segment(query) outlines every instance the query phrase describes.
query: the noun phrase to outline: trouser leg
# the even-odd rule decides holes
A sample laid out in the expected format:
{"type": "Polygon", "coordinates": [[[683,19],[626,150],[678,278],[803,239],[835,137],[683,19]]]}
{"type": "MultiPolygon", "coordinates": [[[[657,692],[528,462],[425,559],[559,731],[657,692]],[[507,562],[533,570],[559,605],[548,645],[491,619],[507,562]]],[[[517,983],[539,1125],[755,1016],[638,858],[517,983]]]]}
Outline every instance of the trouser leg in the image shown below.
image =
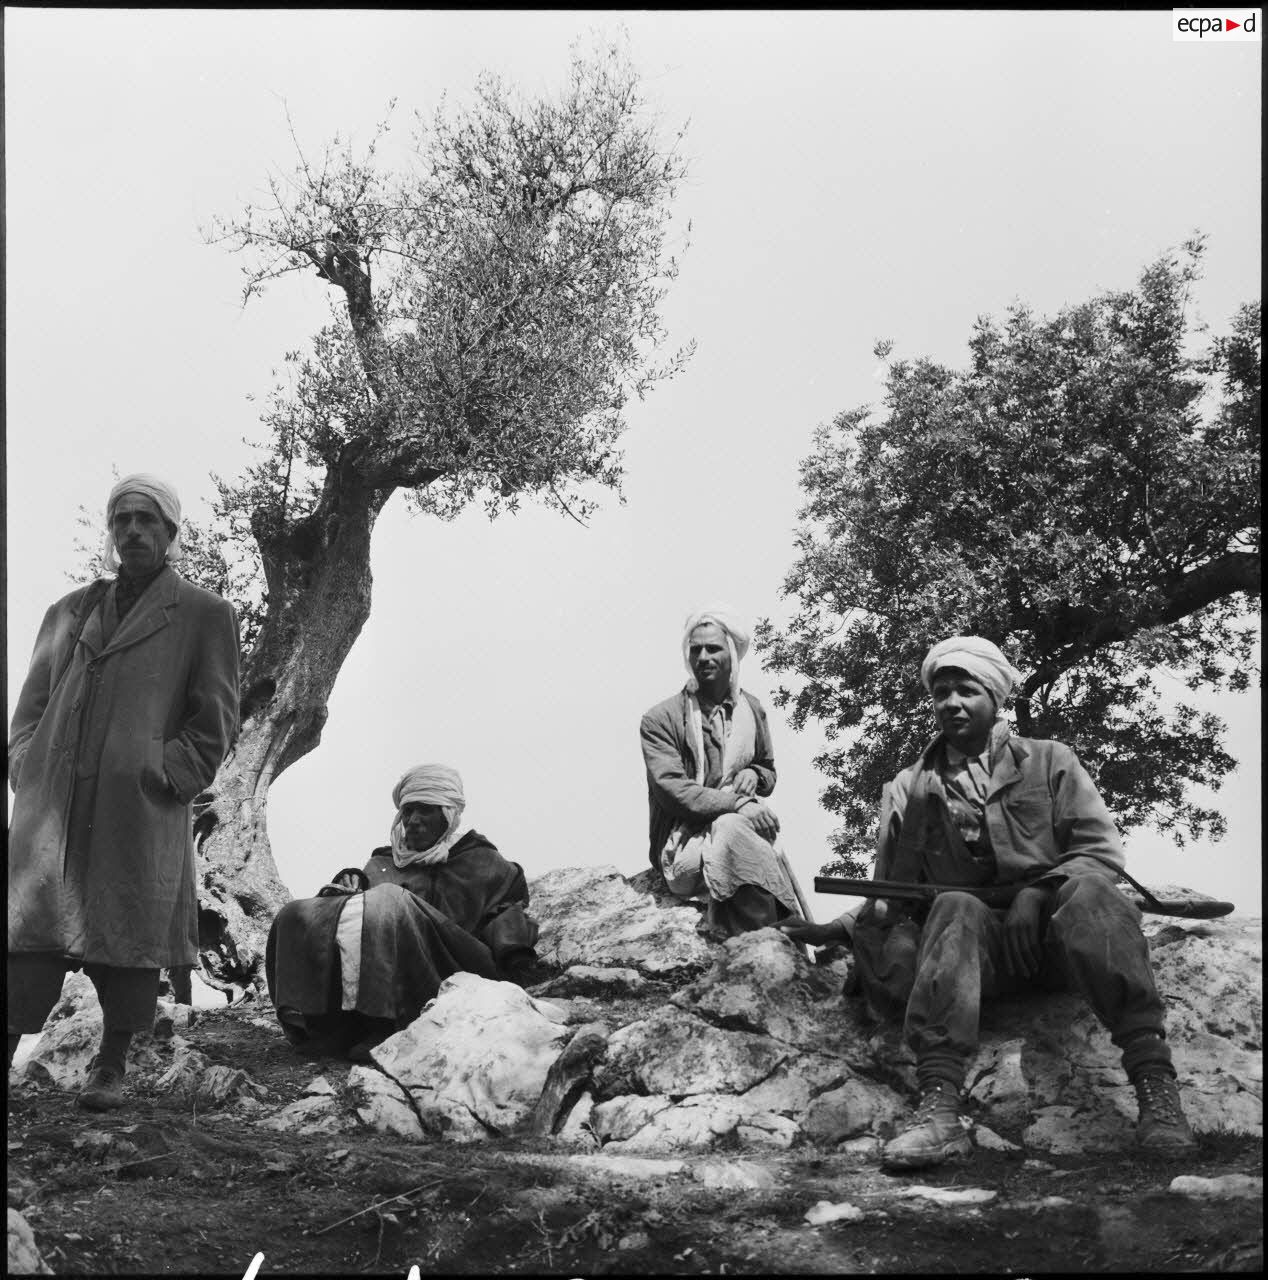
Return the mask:
{"type": "Polygon", "coordinates": [[[84,967],[96,989],[103,1014],[103,1028],[101,1045],[97,1058],[97,1066],[110,1067],[122,1072],[126,1069],[126,1055],[134,1032],[152,1029],[161,975],[158,969],[127,968],[87,963],[84,967]]]}
{"type": "Polygon", "coordinates": [[[917,1078],[923,1090],[940,1081],[961,1089],[967,1066],[978,1045],[981,998],[998,990],[997,970],[1002,953],[1002,923],[993,911],[972,894],[952,892],[937,895],[921,935],[913,989],[908,1003],[903,1034],[916,1056],[917,1078]]]}
{"type": "Polygon", "coordinates": [[[173,998],[178,1004],[192,1005],[192,972],[193,966],[189,965],[171,966],[167,971],[171,983],[173,998]]]}
{"type": "Polygon", "coordinates": [[[159,988],[160,971],[156,969],[127,968],[90,963],[83,966],[96,989],[103,1013],[103,1024],[107,1030],[134,1032],[151,1030],[154,1021],[159,988]]]}
{"type": "Polygon", "coordinates": [[[730,936],[774,925],[790,913],[772,893],[756,885],[740,885],[730,898],[721,901],[711,898],[706,911],[708,927],[720,930],[730,936]]]}
{"type": "Polygon", "coordinates": [[[1123,1066],[1131,1079],[1145,1069],[1162,1069],[1174,1076],[1170,1050],[1165,1041],[1163,1009],[1149,958],[1148,944],[1140,928],[1140,910],[1106,878],[1075,876],[1061,884],[1044,943],[1050,962],[1059,967],[1068,985],[1083,995],[1122,1053],[1123,1066]]]}
{"type": "Polygon", "coordinates": [[[7,1028],[9,1036],[39,1033],[48,1017],[60,996],[68,964],[60,953],[9,953],[7,960],[7,1028]]]}
{"type": "Polygon", "coordinates": [[[919,923],[908,915],[877,922],[873,906],[869,903],[858,917],[852,935],[852,948],[857,979],[869,1011],[877,1021],[903,1021],[914,984],[921,932],[919,923]]]}

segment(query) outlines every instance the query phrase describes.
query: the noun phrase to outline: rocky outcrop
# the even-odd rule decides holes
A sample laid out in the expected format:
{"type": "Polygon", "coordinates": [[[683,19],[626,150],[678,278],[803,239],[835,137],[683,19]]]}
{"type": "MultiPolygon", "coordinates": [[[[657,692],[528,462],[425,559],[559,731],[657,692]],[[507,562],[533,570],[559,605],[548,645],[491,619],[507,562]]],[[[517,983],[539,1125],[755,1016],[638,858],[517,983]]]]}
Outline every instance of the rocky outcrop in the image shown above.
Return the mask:
{"type": "MultiPolygon", "coordinates": [[[[865,1144],[887,1135],[905,1110],[915,1083],[912,1059],[896,1028],[871,1025],[859,1001],[843,997],[844,963],[816,966],[774,930],[733,939],[713,950],[710,968],[668,998],[647,1002],[647,1013],[615,1029],[594,1072],[588,1127],[607,1152],[659,1151],[724,1145],[865,1144]]],[[[980,1122],[982,1146],[1016,1149],[997,1129],[1020,1139],[1026,1148],[1055,1153],[1129,1147],[1136,1113],[1134,1095],[1121,1072],[1118,1052],[1080,997],[1037,993],[1029,998],[987,1004],[979,1052],[968,1073],[968,1108],[980,1122]]],[[[1179,922],[1146,918],[1155,968],[1168,1010],[1168,1031],[1190,1118],[1198,1130],[1223,1127],[1262,1134],[1261,931],[1256,921],[1179,922]]],[[[590,906],[618,893],[605,872],[557,874],[551,906],[576,939],[590,933],[590,906]]],[[[621,959],[630,968],[647,974],[647,959],[626,939],[621,959]]],[[[644,892],[642,914],[674,912],[644,892]]],[[[639,932],[651,939],[658,931],[649,925],[639,932]]]]}
{"type": "Polygon", "coordinates": [[[690,903],[664,899],[646,890],[646,873],[641,881],[642,892],[613,866],[596,868],[567,868],[545,874],[530,883],[532,912],[541,927],[537,950],[542,961],[561,970],[576,966],[626,967],[652,978],[680,976],[702,972],[713,959],[712,947],[695,932],[700,915],[690,903]]]}
{"type": "MultiPolygon", "coordinates": [[[[646,875],[627,881],[611,868],[551,872],[530,886],[542,933],[539,955],[557,974],[530,991],[464,973],[452,976],[416,1021],[374,1050],[374,1065],[330,1070],[284,1107],[242,1073],[209,1063],[187,1042],[189,1013],[163,1008],[154,1037],[138,1038],[129,1075],[153,1074],[152,1087],[183,1091],[203,1111],[229,1107],[265,1126],[322,1135],[362,1124],[402,1138],[471,1142],[494,1136],[533,1136],[581,1159],[642,1160],[717,1149],[768,1150],[809,1144],[870,1161],[910,1104],[914,1066],[897,1027],[872,1024],[859,1000],[843,995],[849,960],[817,964],[776,930],[762,930],[714,946],[697,935],[695,908],[649,891],[646,875]]],[[[968,1106],[978,1144],[996,1150],[1058,1153],[1130,1148],[1136,1105],[1108,1036],[1078,997],[1037,993],[985,1006],[979,1051],[968,1073],[968,1106]]],[[[1196,1130],[1233,1129],[1262,1135],[1261,931],[1257,921],[1235,918],[1205,922],[1146,919],[1186,1107],[1196,1130]]],[[[80,1087],[100,1031],[100,1012],[87,979],[72,977],[27,1069],[70,1090],[80,1087]]]]}

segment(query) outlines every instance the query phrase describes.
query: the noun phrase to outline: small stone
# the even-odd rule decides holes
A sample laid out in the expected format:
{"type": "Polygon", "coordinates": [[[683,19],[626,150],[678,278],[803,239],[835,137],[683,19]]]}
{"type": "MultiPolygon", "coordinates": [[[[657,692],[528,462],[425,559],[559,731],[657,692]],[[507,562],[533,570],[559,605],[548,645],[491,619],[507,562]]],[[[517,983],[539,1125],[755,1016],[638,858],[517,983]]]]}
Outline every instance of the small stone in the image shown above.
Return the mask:
{"type": "Polygon", "coordinates": [[[895,1194],[902,1197],[923,1199],[936,1203],[952,1205],[987,1203],[997,1198],[998,1192],[992,1189],[980,1188],[947,1188],[916,1185],[901,1189],[895,1194]]]}
{"type": "Polygon", "coordinates": [[[322,1095],[333,1096],[336,1092],[334,1087],[325,1076],[316,1076],[303,1090],[303,1095],[316,1096],[322,1095]]]}
{"type": "Polygon", "coordinates": [[[818,1226],[837,1221],[860,1221],[864,1216],[863,1210],[857,1206],[848,1202],[833,1203],[828,1201],[819,1201],[805,1212],[804,1218],[811,1226],[818,1226]]]}
{"type": "Polygon", "coordinates": [[[1263,1196],[1263,1178],[1240,1174],[1228,1174],[1212,1178],[1189,1175],[1180,1175],[1173,1179],[1168,1188],[1170,1192],[1191,1197],[1251,1198],[1263,1196]]]}
{"type": "Polygon", "coordinates": [[[1003,1152],[1014,1152],[1022,1150],[1020,1146],[1000,1136],[991,1129],[981,1125],[976,1125],[973,1130],[973,1138],[976,1145],[981,1149],[1003,1152]]]}
{"type": "Polygon", "coordinates": [[[588,1173],[645,1180],[669,1177],[683,1173],[687,1167],[685,1161],[672,1159],[658,1159],[596,1154],[568,1157],[568,1165],[588,1173]]]}
{"type": "Polygon", "coordinates": [[[777,1186],[777,1181],[773,1174],[763,1166],[743,1161],[710,1161],[696,1166],[692,1172],[693,1178],[709,1188],[716,1189],[771,1190],[777,1186]]]}
{"type": "Polygon", "coordinates": [[[39,1253],[33,1232],[23,1215],[13,1208],[8,1208],[7,1274],[29,1274],[52,1275],[52,1270],[39,1253]]]}
{"type": "Polygon", "coordinates": [[[620,1238],[617,1245],[618,1250],[632,1250],[649,1247],[651,1241],[650,1237],[647,1232],[638,1231],[629,1234],[620,1238]]]}

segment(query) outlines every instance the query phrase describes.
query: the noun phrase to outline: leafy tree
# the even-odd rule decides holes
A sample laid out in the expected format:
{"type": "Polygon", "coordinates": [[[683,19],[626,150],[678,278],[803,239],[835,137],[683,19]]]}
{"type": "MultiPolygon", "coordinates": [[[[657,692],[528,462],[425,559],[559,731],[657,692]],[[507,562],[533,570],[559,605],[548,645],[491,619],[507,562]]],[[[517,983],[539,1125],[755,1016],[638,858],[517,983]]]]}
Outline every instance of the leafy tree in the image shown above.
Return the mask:
{"type": "Polygon", "coordinates": [[[1002,322],[980,317],[971,338],[969,367],[955,370],[924,359],[889,364],[883,417],[858,407],[820,429],[800,474],[807,500],[784,593],[800,603],[783,630],[764,620],[757,637],[767,669],[801,676],[800,686],[775,693],[799,729],[812,717],[824,724],[831,746],[815,762],[830,779],[822,800],[842,821],[826,871],[862,873],[869,859],[881,786],[919,752],[935,731],[917,668],[931,644],[953,633],[981,634],[1001,645],[1024,675],[1013,713],[1021,734],[1067,741],[1086,763],[1123,830],[1148,824],[1177,841],[1225,831],[1221,814],[1189,797],[1193,783],[1215,788],[1236,764],[1223,747],[1223,723],[1174,696],[1179,689],[1246,689],[1254,675],[1256,650],[1250,600],[1260,591],[1260,304],[1245,304],[1227,332],[1193,354],[1204,330],[1188,316],[1189,288],[1199,276],[1204,241],[1196,237],[1146,268],[1134,290],[1107,293],[1043,319],[1016,303],[1002,322]]]}
{"type": "Polygon", "coordinates": [[[289,895],[277,876],[266,833],[267,795],[272,781],[319,742],[334,681],[371,608],[370,538],[378,514],[397,489],[420,511],[447,518],[478,499],[492,517],[533,497],[583,522],[604,489],[620,493],[625,405],[683,367],[691,347],[653,364],[665,340],[658,307],[678,268],[669,243],[672,198],[686,171],[675,140],[664,144],[623,47],[573,54],[569,81],[560,95],[527,101],[491,75],[480,80],[470,109],[441,108],[429,125],[416,119],[409,171],[387,172],[377,157],[386,122],[361,157],[337,137],[315,164],[301,154],[295,174],[270,179],[271,202],[214,224],[207,238],[246,254],[244,301],[294,272],[314,271],[332,290],[331,316],[306,354],[290,353],[291,386],[274,391],[263,417],[270,436],[241,480],[216,482],[213,522],[187,531],[185,573],[232,598],[244,622],[242,726],[237,744],[209,790],[194,802],[200,858],[200,939],[203,969],[213,981],[242,981],[259,973],[268,921],[289,895]]]}

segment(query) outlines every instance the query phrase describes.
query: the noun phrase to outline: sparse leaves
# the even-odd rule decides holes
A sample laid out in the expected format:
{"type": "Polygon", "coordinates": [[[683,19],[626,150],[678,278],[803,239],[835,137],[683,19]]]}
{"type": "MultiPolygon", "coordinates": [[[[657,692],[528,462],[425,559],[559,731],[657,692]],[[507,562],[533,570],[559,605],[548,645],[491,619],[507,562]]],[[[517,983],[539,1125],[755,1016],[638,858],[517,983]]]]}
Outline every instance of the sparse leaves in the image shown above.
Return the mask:
{"type": "Polygon", "coordinates": [[[492,76],[481,77],[470,109],[441,108],[431,121],[415,120],[410,165],[389,172],[377,154],[389,127],[385,120],[363,154],[336,138],[315,163],[301,155],[294,174],[270,179],[270,205],[214,224],[212,237],[247,255],[245,297],[294,271],[311,270],[335,289],[333,321],[315,338],[311,356],[293,361],[294,384],[275,393],[269,415],[272,455],[244,479],[242,499],[263,498],[254,522],[267,538],[305,512],[287,483],[302,469],[310,502],[342,458],[378,490],[408,489],[415,508],[445,517],[479,500],[493,516],[531,496],[584,522],[604,488],[620,492],[625,405],[683,367],[691,347],[653,363],[666,338],[658,308],[678,269],[669,236],[670,204],[685,171],[676,140],[666,147],[624,50],[616,46],[573,57],[568,83],[560,96],[527,100],[492,76]]]}

